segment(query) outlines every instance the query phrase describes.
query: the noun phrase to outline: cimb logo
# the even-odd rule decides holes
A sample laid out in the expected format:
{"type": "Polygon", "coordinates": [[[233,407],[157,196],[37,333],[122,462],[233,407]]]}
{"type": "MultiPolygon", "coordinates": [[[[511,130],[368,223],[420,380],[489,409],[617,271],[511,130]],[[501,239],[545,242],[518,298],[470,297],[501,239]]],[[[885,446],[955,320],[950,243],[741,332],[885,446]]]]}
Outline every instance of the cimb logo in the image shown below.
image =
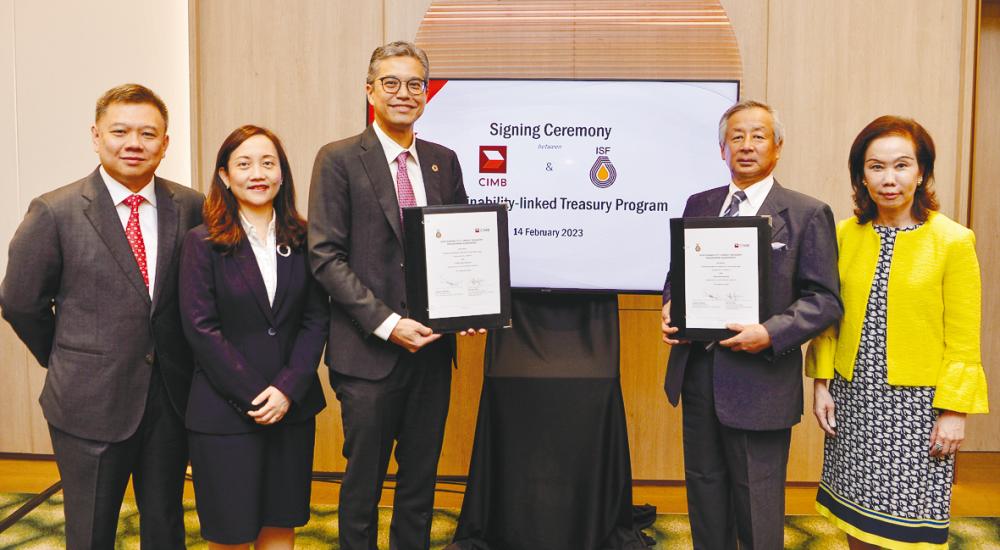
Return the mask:
{"type": "Polygon", "coordinates": [[[507,171],[507,146],[503,145],[483,145],[479,147],[479,172],[484,173],[505,174],[507,171]]]}

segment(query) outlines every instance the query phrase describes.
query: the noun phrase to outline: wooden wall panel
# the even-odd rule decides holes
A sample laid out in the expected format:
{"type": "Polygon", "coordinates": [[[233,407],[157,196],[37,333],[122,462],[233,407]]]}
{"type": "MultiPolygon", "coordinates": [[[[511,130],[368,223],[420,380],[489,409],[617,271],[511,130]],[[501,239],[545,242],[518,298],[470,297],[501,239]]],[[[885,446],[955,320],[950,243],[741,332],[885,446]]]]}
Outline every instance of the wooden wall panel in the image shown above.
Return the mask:
{"type": "Polygon", "coordinates": [[[766,100],[768,73],[767,74],[769,9],[770,0],[720,0],[731,22],[736,37],[742,62],[743,76],[741,82],[740,97],[766,100]]]}
{"type": "MultiPolygon", "coordinates": [[[[0,6],[0,36],[4,37],[0,42],[0,180],[15,183],[6,189],[14,195],[0,205],[0,238],[5,244],[12,237],[21,215],[18,180],[16,112],[15,47],[14,4],[9,2],[0,6]]],[[[31,423],[37,409],[27,391],[29,367],[25,349],[7,323],[0,327],[0,355],[3,359],[3,366],[0,370],[0,387],[6,388],[8,399],[7,405],[12,416],[11,421],[0,433],[0,449],[16,452],[33,452],[31,423]]],[[[0,254],[0,273],[6,270],[7,254],[0,254]]]]}
{"type": "Polygon", "coordinates": [[[364,128],[364,82],[369,57],[373,48],[383,41],[383,10],[381,2],[308,0],[291,3],[277,3],[264,0],[214,0],[192,3],[198,45],[199,159],[200,171],[196,188],[207,188],[218,148],[225,136],[238,126],[249,123],[265,126],[275,131],[284,142],[296,181],[298,203],[304,210],[315,151],[327,142],[357,133],[364,128]]]}
{"type": "MultiPolygon", "coordinates": [[[[391,9],[385,9],[383,41],[388,42],[399,40],[413,41],[428,9],[433,0],[408,0],[404,2],[391,1],[391,9]]],[[[432,77],[435,72],[435,65],[432,59],[431,66],[432,77]]]]}
{"type": "Polygon", "coordinates": [[[1000,145],[1000,0],[987,0],[982,3],[976,93],[971,216],[970,225],[977,235],[977,250],[981,266],[983,286],[983,322],[982,343],[983,361],[989,383],[991,415],[973,415],[968,423],[967,440],[963,447],[970,450],[1000,450],[1000,363],[1000,341],[996,332],[1000,327],[1000,291],[996,288],[1000,278],[1000,226],[997,222],[997,214],[1000,210],[1000,145]]]}
{"type": "MultiPolygon", "coordinates": [[[[17,129],[15,59],[15,32],[14,7],[12,1],[0,5],[0,38],[0,67],[0,181],[11,182],[18,182],[17,129]]],[[[16,184],[4,189],[8,192],[6,199],[0,205],[0,242],[7,243],[16,229],[20,213],[20,188],[16,184]]],[[[0,254],[0,272],[5,272],[7,263],[7,254],[0,254]]]]}
{"type": "Polygon", "coordinates": [[[926,127],[937,143],[936,181],[943,212],[954,218],[962,181],[955,181],[961,164],[969,159],[961,157],[962,83],[969,77],[963,73],[963,47],[968,23],[965,7],[976,5],[974,0],[926,0],[917,10],[909,0],[835,3],[770,0],[767,98],[781,113],[788,135],[776,176],[790,186],[830,202],[838,219],[849,216],[852,210],[847,165],[848,148],[859,130],[871,120],[886,113],[913,117],[926,127]]]}
{"type": "Polygon", "coordinates": [[[681,420],[680,409],[672,407],[667,400],[663,388],[669,347],[661,341],[660,324],[660,314],[658,306],[655,310],[620,310],[621,356],[620,375],[631,453],[632,472],[634,480],[683,480],[684,474],[681,420]]]}
{"type": "MultiPolygon", "coordinates": [[[[944,213],[964,223],[964,192],[968,162],[968,127],[962,123],[970,117],[967,97],[972,67],[967,63],[968,35],[974,32],[975,1],[928,0],[916,11],[908,0],[832,3],[769,0],[767,101],[779,111],[788,134],[776,175],[783,184],[822,199],[832,206],[837,220],[850,216],[853,209],[847,167],[848,148],[859,130],[882,113],[914,117],[930,131],[937,145],[936,184],[944,213]]],[[[806,381],[806,413],[803,424],[795,430],[788,479],[818,479],[823,436],[811,414],[811,383],[806,381]]]]}

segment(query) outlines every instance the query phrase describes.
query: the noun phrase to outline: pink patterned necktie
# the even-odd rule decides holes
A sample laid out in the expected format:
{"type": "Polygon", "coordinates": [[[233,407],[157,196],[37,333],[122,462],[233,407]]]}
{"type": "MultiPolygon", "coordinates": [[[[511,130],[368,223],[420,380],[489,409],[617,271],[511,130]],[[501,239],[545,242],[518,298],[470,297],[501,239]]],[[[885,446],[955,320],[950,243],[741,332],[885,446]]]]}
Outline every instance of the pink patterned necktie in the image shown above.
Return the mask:
{"type": "Polygon", "coordinates": [[[402,221],[402,208],[411,207],[417,206],[415,195],[409,177],[407,169],[407,159],[409,155],[408,151],[403,151],[396,157],[397,169],[397,179],[396,183],[397,191],[397,198],[400,210],[400,217],[402,221]]]}
{"type": "Polygon", "coordinates": [[[125,230],[126,236],[141,273],[144,282],[149,289],[149,282],[145,247],[139,221],[139,208],[141,204],[145,199],[140,195],[134,194],[122,200],[124,204],[130,207],[130,215],[125,230]]]}

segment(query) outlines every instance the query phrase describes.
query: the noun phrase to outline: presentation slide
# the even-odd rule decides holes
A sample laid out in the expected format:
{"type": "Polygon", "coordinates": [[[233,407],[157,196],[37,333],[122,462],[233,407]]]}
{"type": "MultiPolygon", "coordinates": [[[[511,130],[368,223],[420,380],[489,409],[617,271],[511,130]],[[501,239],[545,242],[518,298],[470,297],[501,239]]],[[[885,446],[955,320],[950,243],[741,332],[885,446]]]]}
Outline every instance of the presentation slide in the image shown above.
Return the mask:
{"type": "Polygon", "coordinates": [[[641,293],[660,293],[669,265],[669,218],[681,216],[686,198],[693,193],[729,183],[729,174],[718,145],[718,117],[738,99],[738,82],[487,80],[432,80],[428,105],[416,125],[417,137],[445,145],[458,153],[471,203],[503,203],[508,206],[512,287],[523,289],[641,293]]]}

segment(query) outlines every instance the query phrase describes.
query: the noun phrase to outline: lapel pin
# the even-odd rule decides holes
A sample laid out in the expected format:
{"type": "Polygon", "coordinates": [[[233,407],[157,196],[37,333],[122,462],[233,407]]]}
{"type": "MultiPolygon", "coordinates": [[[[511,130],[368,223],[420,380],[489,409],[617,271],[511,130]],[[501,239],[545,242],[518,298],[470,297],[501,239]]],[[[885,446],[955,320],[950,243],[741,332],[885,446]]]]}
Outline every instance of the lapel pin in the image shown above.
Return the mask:
{"type": "Polygon", "coordinates": [[[431,168],[433,172],[438,172],[439,170],[439,168],[437,164],[432,164],[431,168]]]}

